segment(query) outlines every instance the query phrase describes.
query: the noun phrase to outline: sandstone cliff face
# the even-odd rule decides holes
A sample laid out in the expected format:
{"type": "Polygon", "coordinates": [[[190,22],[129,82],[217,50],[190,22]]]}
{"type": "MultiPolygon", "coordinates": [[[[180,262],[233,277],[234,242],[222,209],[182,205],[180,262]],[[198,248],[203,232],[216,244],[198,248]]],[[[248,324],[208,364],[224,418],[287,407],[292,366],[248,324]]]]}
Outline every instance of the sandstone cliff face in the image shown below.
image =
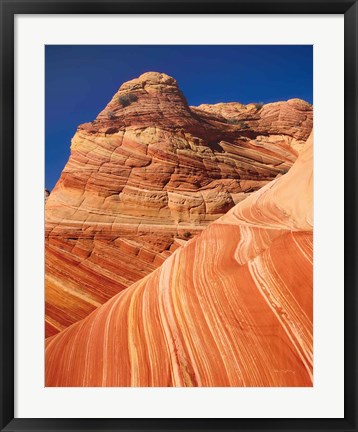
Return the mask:
{"type": "Polygon", "coordinates": [[[312,386],[312,136],[294,165],[287,174],[275,179],[240,203],[169,257],[160,268],[114,297],[87,318],[48,340],[46,351],[46,386],[312,386]]]}
{"type": "Polygon", "coordinates": [[[50,336],[83,318],[114,295],[154,270],[183,242],[194,236],[254,191],[288,171],[312,128],[312,107],[305,102],[296,99],[259,106],[234,103],[189,107],[175,80],[167,75],[153,72],[123,84],[106,107],[93,122],[80,125],[72,141],[70,158],[57,184],[46,201],[46,335],[50,336]]]}

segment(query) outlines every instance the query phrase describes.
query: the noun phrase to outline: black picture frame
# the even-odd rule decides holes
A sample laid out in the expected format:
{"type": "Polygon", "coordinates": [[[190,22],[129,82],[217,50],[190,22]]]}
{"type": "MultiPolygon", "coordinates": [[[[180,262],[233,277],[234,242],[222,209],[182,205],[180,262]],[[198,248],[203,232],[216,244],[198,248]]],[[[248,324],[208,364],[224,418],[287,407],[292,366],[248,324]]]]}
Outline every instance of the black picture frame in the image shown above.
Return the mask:
{"type": "Polygon", "coordinates": [[[357,431],[357,297],[356,293],[357,257],[357,180],[356,176],[357,158],[357,27],[358,9],[357,0],[211,0],[186,0],[166,1],[150,0],[131,1],[109,0],[100,1],[6,0],[0,0],[1,28],[1,103],[0,107],[1,125],[0,166],[0,224],[1,324],[0,420],[2,431],[110,431],[181,430],[192,431],[196,430],[279,431],[287,430],[304,431],[357,431]],[[132,13],[151,14],[295,14],[344,14],[344,56],[345,102],[344,141],[345,187],[344,191],[345,255],[345,298],[344,305],[345,343],[344,419],[140,419],[37,419],[14,418],[14,234],[14,120],[14,18],[16,14],[112,14],[124,14],[132,13]]]}

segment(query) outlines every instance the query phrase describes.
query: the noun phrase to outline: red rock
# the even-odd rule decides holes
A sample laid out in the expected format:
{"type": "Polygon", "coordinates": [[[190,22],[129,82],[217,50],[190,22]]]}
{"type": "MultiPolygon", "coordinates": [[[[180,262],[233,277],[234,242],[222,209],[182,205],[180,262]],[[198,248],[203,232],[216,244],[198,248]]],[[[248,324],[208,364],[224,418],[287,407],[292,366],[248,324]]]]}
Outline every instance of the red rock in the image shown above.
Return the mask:
{"type": "Polygon", "coordinates": [[[187,232],[194,236],[253,192],[289,169],[312,128],[312,107],[304,101],[294,100],[264,105],[259,111],[253,104],[247,106],[236,103],[189,107],[175,80],[167,75],[151,72],[122,85],[108,105],[93,122],[80,125],[72,141],[70,158],[46,204],[46,334],[50,336],[82,318],[114,295],[154,270],[172,251],[171,246],[177,234],[187,232]]]}
{"type": "Polygon", "coordinates": [[[155,271],[115,296],[89,316],[48,340],[46,346],[46,386],[220,386],[266,386],[301,387],[312,386],[313,363],[312,322],[313,247],[312,230],[312,138],[310,138],[295,164],[288,173],[274,180],[231,209],[228,213],[208,226],[201,234],[178,249],[155,271]]]}

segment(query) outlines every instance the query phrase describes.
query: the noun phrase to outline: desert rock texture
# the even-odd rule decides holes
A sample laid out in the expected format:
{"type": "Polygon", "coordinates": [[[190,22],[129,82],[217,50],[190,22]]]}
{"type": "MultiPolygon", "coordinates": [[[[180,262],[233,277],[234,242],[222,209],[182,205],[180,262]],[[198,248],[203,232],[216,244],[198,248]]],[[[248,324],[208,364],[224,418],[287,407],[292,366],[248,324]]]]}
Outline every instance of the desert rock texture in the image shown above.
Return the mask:
{"type": "Polygon", "coordinates": [[[47,339],[46,358],[46,386],[312,386],[313,374],[312,325],[312,137],[311,135],[289,173],[273,180],[234,207],[226,214],[205,228],[201,234],[176,250],[158,269],[112,298],[88,317],[55,336],[47,339]]]}
{"type": "Polygon", "coordinates": [[[109,103],[94,121],[79,126],[71,144],[71,155],[56,186],[46,198],[46,336],[50,337],[83,319],[116,295],[152,273],[176,251],[203,231],[207,232],[212,223],[264,186],[285,174],[292,166],[312,130],[312,105],[298,99],[264,105],[256,103],[244,105],[237,102],[189,107],[175,79],[161,73],[150,72],[122,85],[109,103]]]}

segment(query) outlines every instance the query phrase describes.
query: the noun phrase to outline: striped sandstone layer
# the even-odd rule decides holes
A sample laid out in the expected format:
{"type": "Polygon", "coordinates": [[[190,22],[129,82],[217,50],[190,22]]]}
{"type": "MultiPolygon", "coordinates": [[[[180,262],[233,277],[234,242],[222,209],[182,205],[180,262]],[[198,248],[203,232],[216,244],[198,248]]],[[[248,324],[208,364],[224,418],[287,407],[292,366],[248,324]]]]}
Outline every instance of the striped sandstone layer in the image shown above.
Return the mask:
{"type": "Polygon", "coordinates": [[[155,271],[110,300],[85,319],[46,341],[46,386],[312,386],[313,379],[312,312],[312,227],[312,137],[310,137],[296,162],[287,174],[271,182],[236,206],[173,254],[155,271]]]}
{"type": "Polygon", "coordinates": [[[175,80],[167,75],[158,73],[146,73],[138,78],[123,84],[106,107],[93,122],[80,125],[71,143],[71,155],[54,189],[46,201],[46,336],[51,336],[84,317],[119,292],[153,271],[184,241],[194,236],[254,191],[288,171],[312,128],[312,106],[297,99],[260,106],[235,103],[189,107],[175,80]]]}

